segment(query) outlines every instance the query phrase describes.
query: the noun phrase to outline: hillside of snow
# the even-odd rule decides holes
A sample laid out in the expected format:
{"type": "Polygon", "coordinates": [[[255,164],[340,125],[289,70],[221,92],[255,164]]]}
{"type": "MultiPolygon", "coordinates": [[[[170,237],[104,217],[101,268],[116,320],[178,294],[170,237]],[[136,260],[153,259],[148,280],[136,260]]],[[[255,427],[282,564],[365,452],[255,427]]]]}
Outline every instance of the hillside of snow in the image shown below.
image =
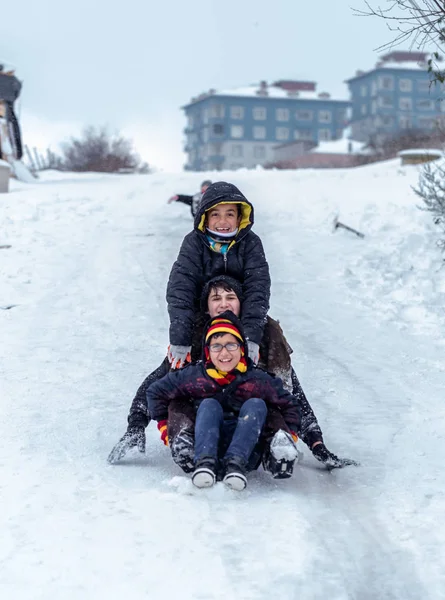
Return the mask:
{"type": "Polygon", "coordinates": [[[12,181],[11,192],[0,197],[0,298],[0,438],[2,442],[0,489],[0,597],[18,600],[110,600],[176,597],[182,600],[268,599],[343,600],[445,598],[445,528],[443,524],[445,433],[445,301],[445,266],[437,243],[441,233],[412,190],[418,181],[419,167],[401,167],[398,160],[348,170],[252,171],[139,175],[62,174],[49,171],[31,186],[12,181]],[[262,237],[272,276],[271,316],[278,318],[294,351],[293,364],[322,428],[328,449],[360,461],[361,467],[327,472],[300,441],[304,457],[290,480],[274,481],[261,470],[249,475],[247,491],[236,494],[219,483],[212,490],[197,490],[173,463],[153,424],[148,425],[146,456],[135,453],[116,466],[107,465],[107,454],[125,431],[130,402],[143,379],[164,358],[169,338],[165,291],[169,271],[192,221],[188,206],[166,203],[173,193],[193,194],[205,178],[233,181],[255,206],[255,231],[262,237]],[[362,239],[343,229],[333,230],[334,218],[364,234],[362,239]]]}

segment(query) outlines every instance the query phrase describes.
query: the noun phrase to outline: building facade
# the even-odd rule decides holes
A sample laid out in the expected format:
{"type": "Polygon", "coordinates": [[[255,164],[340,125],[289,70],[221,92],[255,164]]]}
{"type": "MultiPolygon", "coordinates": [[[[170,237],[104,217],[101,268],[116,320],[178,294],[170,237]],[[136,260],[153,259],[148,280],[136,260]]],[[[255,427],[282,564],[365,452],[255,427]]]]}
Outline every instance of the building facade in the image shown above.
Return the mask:
{"type": "Polygon", "coordinates": [[[297,141],[317,143],[341,138],[348,119],[349,100],[333,99],[326,93],[316,93],[316,83],[303,81],[279,81],[269,86],[265,82],[243,88],[219,92],[212,90],[193,99],[183,108],[187,118],[185,150],[188,158],[185,170],[197,171],[248,168],[271,163],[275,158],[274,147],[290,142],[297,141]]]}
{"type": "Polygon", "coordinates": [[[352,106],[351,127],[351,137],[355,140],[367,142],[372,136],[391,137],[408,130],[432,131],[445,116],[445,103],[440,101],[444,93],[444,85],[431,83],[430,76],[427,69],[427,54],[420,52],[406,52],[401,51],[390,53],[382,57],[374,69],[368,72],[358,71],[355,76],[346,82],[349,87],[352,106]]]}

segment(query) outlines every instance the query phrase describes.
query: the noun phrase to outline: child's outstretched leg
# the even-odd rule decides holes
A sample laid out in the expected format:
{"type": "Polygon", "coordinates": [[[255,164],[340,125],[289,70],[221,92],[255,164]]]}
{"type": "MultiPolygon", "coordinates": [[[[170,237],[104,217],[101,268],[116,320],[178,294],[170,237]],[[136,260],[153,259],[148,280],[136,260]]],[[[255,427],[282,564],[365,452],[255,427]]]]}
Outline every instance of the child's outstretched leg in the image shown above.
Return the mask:
{"type": "Polygon", "coordinates": [[[218,454],[218,446],[221,426],[223,421],[223,410],[219,402],[212,398],[206,398],[201,403],[197,411],[195,427],[195,469],[192,476],[192,481],[195,486],[201,488],[210,487],[216,482],[216,474],[218,454]]]}
{"type": "Polygon", "coordinates": [[[246,470],[246,466],[255,447],[259,440],[267,415],[267,406],[263,399],[255,398],[251,398],[242,405],[232,439],[224,457],[225,469],[225,475],[223,481],[227,486],[235,490],[240,491],[244,489],[247,484],[247,480],[245,476],[246,470]]]}

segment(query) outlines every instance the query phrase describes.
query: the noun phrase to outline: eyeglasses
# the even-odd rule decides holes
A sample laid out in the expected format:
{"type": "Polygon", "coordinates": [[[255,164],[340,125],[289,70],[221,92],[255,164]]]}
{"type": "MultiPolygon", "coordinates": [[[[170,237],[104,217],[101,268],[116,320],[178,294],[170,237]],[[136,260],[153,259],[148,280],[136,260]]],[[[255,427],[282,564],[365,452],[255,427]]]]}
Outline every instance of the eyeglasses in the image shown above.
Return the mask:
{"type": "Polygon", "coordinates": [[[222,350],[224,348],[230,352],[234,352],[235,351],[240,347],[240,343],[231,342],[224,345],[220,344],[211,344],[209,347],[211,352],[220,353],[222,350]]]}

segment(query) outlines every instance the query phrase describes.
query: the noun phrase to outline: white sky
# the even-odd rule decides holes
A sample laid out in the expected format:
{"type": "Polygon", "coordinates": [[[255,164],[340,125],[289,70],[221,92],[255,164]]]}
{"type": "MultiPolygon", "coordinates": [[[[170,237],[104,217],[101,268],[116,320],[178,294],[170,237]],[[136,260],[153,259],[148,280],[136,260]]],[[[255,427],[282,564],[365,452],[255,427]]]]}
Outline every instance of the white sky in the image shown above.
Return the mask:
{"type": "Polygon", "coordinates": [[[74,4],[55,0],[22,0],[3,5],[0,27],[0,56],[15,64],[18,76],[24,80],[21,108],[25,144],[42,146],[53,145],[69,133],[76,133],[86,124],[106,125],[132,136],[139,151],[148,162],[164,169],[180,169],[185,162],[182,147],[184,120],[181,108],[191,97],[211,88],[226,89],[264,80],[271,82],[283,78],[298,78],[316,80],[320,89],[344,98],[347,89],[343,82],[358,70],[371,68],[377,60],[376,48],[394,38],[383,21],[375,18],[354,16],[352,8],[364,9],[363,0],[320,0],[313,2],[278,0],[271,5],[270,0],[192,0],[188,2],[143,0],[77,0],[74,4]]]}
{"type": "Polygon", "coordinates": [[[328,473],[299,441],[304,457],[290,480],[276,482],[260,469],[248,475],[248,488],[239,495],[219,483],[211,490],[197,490],[173,462],[153,422],[147,428],[147,454],[134,453],[121,463],[110,467],[105,458],[126,429],[129,406],[140,383],[164,358],[168,341],[168,317],[164,294],[169,271],[192,221],[188,206],[165,203],[173,192],[193,192],[206,174],[123,176],[43,172],[41,182],[28,185],[12,182],[10,194],[0,194],[0,245],[11,246],[0,250],[0,438],[2,445],[0,464],[0,598],[15,600],[156,600],[168,597],[184,600],[420,600],[443,600],[445,587],[444,491],[445,487],[444,318],[445,270],[437,242],[441,233],[412,190],[418,179],[419,167],[401,167],[398,160],[349,170],[245,171],[218,174],[235,182],[255,206],[255,231],[261,236],[270,267],[272,283],[271,316],[279,319],[293,351],[292,362],[321,426],[329,450],[361,461],[361,466],[328,473]],[[366,234],[363,240],[344,230],[332,231],[333,216],[366,234]]]}

